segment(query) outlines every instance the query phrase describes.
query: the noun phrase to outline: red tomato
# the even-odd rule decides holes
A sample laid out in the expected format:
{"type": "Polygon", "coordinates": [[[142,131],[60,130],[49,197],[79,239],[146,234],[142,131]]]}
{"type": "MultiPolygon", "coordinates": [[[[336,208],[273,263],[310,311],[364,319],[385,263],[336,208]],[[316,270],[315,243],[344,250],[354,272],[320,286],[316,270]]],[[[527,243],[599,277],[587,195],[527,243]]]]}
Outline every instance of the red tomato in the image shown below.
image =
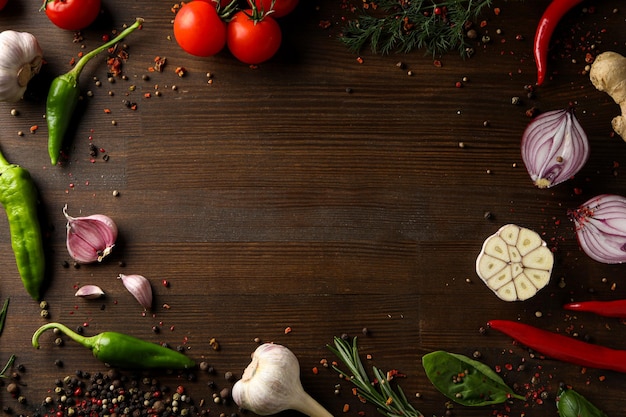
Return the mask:
{"type": "Polygon", "coordinates": [[[5,7],[8,2],[8,0],[0,0],[0,10],[1,10],[5,7]]]}
{"type": "Polygon", "coordinates": [[[227,30],[227,45],[232,54],[239,60],[244,63],[253,65],[259,64],[272,58],[279,49],[282,41],[282,33],[279,24],[270,16],[265,16],[258,20],[249,17],[252,13],[252,9],[235,13],[228,25],[227,30]]]}
{"type": "MultiPolygon", "coordinates": [[[[295,9],[299,2],[299,0],[275,0],[271,16],[275,18],[279,18],[287,15],[295,9]]],[[[270,11],[272,6],[272,0],[254,0],[254,3],[257,8],[266,12],[270,11]]]]}
{"type": "Polygon", "coordinates": [[[93,23],[99,14],[101,9],[101,0],[48,0],[45,5],[45,13],[53,24],[62,29],[76,31],[83,29],[93,23]]]}
{"type": "Polygon", "coordinates": [[[175,38],[181,48],[188,53],[196,56],[205,57],[215,55],[223,49],[226,43],[226,24],[222,21],[217,12],[215,7],[208,2],[199,0],[195,0],[184,4],[178,12],[175,17],[173,26],[175,38]]]}
{"type": "Polygon", "coordinates": [[[199,1],[204,1],[215,6],[219,3],[221,9],[225,8],[227,6],[231,3],[232,0],[201,0],[199,1]]]}

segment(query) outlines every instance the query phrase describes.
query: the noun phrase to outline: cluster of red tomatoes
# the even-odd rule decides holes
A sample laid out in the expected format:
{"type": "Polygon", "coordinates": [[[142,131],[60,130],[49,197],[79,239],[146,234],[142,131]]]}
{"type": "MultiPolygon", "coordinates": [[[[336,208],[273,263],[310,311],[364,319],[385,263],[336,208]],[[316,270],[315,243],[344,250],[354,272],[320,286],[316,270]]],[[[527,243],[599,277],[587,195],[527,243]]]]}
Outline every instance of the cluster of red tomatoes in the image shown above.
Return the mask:
{"type": "Polygon", "coordinates": [[[227,10],[236,6],[236,0],[193,0],[182,5],[175,17],[173,27],[175,39],[183,50],[190,54],[201,57],[213,56],[227,47],[234,57],[246,64],[255,65],[268,60],[276,54],[280,47],[282,40],[282,34],[280,26],[276,20],[292,12],[297,5],[299,0],[248,0],[248,7],[235,10],[232,15],[224,17],[220,15],[220,10],[227,10]]]}
{"type": "MultiPolygon", "coordinates": [[[[182,4],[175,17],[173,27],[175,39],[183,50],[195,56],[206,57],[217,54],[227,46],[233,56],[245,64],[255,65],[267,61],[278,51],[282,41],[282,32],[277,20],[291,13],[298,6],[299,0],[244,0],[248,4],[243,8],[239,8],[236,0],[192,0],[182,4]],[[232,13],[223,15],[224,10],[232,13]]],[[[51,22],[62,29],[78,31],[85,28],[95,21],[101,11],[101,0],[45,0],[45,12],[51,22]]],[[[0,9],[6,4],[6,0],[0,0],[0,9]]]]}

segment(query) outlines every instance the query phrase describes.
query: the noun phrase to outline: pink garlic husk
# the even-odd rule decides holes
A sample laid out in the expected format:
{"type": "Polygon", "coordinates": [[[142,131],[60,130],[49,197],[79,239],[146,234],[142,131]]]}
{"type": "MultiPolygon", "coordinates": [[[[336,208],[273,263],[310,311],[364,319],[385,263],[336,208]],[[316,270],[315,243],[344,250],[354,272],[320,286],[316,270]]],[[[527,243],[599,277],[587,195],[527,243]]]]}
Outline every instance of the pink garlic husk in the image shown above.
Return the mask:
{"type": "Polygon", "coordinates": [[[96,262],[101,262],[103,258],[110,254],[115,244],[118,233],[118,229],[115,223],[110,217],[101,214],[97,214],[84,217],[73,217],[67,214],[67,204],[63,209],[63,213],[67,220],[67,229],[66,244],[69,254],[76,262],[84,264],[96,262]]]}
{"type": "Polygon", "coordinates": [[[87,299],[96,299],[101,298],[105,294],[103,290],[99,287],[95,285],[84,285],[77,290],[75,294],[76,297],[81,297],[87,299]]]}
{"type": "Polygon", "coordinates": [[[127,275],[121,273],[118,277],[122,282],[125,287],[135,298],[142,306],[146,310],[150,310],[152,306],[153,296],[152,289],[149,280],[141,275],[133,274],[127,275]]]}
{"type": "Polygon", "coordinates": [[[576,209],[568,211],[569,217],[574,221],[577,238],[581,248],[588,256],[596,261],[607,264],[620,264],[626,262],[626,198],[618,195],[608,194],[601,194],[589,200],[576,209]]]}

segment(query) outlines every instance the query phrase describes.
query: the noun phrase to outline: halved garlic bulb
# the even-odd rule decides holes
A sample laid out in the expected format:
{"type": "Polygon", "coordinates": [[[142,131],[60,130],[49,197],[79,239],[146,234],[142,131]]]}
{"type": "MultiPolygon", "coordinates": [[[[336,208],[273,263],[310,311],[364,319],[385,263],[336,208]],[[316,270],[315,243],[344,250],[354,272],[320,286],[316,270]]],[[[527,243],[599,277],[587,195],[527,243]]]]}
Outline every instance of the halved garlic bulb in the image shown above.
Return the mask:
{"type": "Polygon", "coordinates": [[[537,233],[529,229],[512,224],[507,224],[485,240],[476,261],[476,273],[495,294],[504,301],[523,301],[532,297],[549,283],[554,261],[553,254],[546,244],[537,233]]]}

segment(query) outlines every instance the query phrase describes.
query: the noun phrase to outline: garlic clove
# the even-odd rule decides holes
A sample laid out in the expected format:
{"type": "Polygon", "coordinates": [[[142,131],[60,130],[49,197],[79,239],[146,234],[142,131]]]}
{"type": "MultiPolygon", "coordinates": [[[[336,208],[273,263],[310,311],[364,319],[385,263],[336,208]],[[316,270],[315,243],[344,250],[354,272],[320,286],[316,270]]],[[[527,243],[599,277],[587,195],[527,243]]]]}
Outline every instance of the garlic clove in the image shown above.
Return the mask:
{"type": "Polygon", "coordinates": [[[99,287],[95,285],[85,285],[80,287],[75,294],[76,297],[81,297],[87,299],[94,299],[101,298],[105,294],[103,290],[99,287]]]}
{"type": "Polygon", "coordinates": [[[125,287],[143,307],[146,310],[151,310],[153,298],[152,288],[148,279],[141,275],[133,274],[129,275],[121,274],[118,277],[122,282],[125,287]]]}
{"type": "Polygon", "coordinates": [[[63,213],[67,220],[67,227],[66,246],[71,257],[78,263],[84,263],[101,262],[103,258],[110,254],[114,246],[118,234],[118,230],[114,221],[106,215],[98,214],[85,217],[79,217],[75,218],[67,214],[67,204],[63,209],[63,213]]]}

